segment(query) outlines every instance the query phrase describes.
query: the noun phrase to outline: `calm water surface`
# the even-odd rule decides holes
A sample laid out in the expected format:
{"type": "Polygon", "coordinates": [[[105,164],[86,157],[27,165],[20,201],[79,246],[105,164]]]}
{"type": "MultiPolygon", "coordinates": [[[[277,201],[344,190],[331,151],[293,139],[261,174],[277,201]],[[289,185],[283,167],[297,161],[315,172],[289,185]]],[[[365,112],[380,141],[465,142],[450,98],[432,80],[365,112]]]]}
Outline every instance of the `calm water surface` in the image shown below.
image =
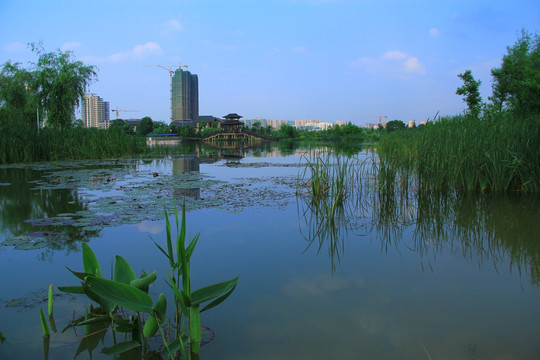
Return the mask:
{"type": "MultiPolygon", "coordinates": [[[[149,292],[154,300],[160,292],[170,293],[165,284],[167,263],[152,241],[165,244],[164,210],[186,201],[188,234],[202,234],[192,259],[193,289],[241,275],[236,291],[222,305],[202,314],[202,322],[215,332],[215,339],[201,349],[201,359],[540,359],[540,199],[536,196],[505,196],[472,195],[422,196],[399,193],[390,197],[368,196],[347,205],[334,232],[321,231],[321,220],[311,212],[306,197],[297,197],[297,179],[303,168],[303,149],[265,148],[239,152],[196,149],[191,154],[165,156],[149,160],[126,160],[95,162],[70,162],[0,167],[0,330],[6,338],[0,346],[0,359],[43,359],[39,308],[46,310],[46,287],[78,284],[76,278],[65,268],[82,271],[81,242],[87,242],[96,254],[107,277],[115,254],[122,255],[136,270],[157,271],[158,279],[149,292]]],[[[82,329],[75,335],[72,330],[51,336],[49,359],[72,359],[76,353],[82,329]]],[[[59,329],[84,312],[85,299],[63,295],[55,298],[55,319],[59,329]]],[[[93,359],[105,358],[99,346],[92,354],[93,359]]],[[[88,352],[77,355],[77,359],[90,359],[88,352]]],[[[367,152],[359,152],[357,158],[371,157],[367,152]]]]}

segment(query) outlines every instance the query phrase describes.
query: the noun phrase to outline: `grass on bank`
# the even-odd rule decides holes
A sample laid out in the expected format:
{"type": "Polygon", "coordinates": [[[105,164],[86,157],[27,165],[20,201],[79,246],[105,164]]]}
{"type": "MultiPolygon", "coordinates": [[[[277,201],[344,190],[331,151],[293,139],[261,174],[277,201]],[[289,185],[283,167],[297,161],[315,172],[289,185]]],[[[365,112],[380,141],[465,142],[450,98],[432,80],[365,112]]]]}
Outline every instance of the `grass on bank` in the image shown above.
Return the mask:
{"type": "Polygon", "coordinates": [[[95,159],[119,157],[143,153],[145,149],[144,141],[134,136],[130,136],[118,131],[110,131],[93,128],[74,128],[61,131],[50,128],[44,128],[37,134],[35,129],[22,126],[8,125],[0,125],[0,164],[45,161],[89,159],[95,159]]]}
{"type": "Polygon", "coordinates": [[[442,191],[447,190],[505,192],[511,191],[530,192],[540,192],[540,114],[518,116],[509,112],[487,113],[478,118],[468,115],[463,115],[443,118],[424,127],[413,130],[391,132],[382,137],[377,146],[381,161],[396,161],[400,167],[414,171],[418,176],[420,190],[442,191]]]}

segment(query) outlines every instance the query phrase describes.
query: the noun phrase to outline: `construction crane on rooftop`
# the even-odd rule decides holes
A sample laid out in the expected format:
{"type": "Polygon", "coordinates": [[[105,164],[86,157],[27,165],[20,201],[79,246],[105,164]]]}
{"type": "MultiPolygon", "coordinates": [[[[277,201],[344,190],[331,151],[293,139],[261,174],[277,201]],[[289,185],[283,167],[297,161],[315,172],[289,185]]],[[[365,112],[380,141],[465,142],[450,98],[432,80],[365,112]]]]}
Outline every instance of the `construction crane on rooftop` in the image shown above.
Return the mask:
{"type": "Polygon", "coordinates": [[[180,64],[176,65],[147,65],[147,67],[158,67],[164,69],[168,71],[170,75],[171,80],[173,76],[175,71],[175,67],[178,66],[177,70],[181,70],[183,68],[188,68],[188,65],[183,65],[180,64]]]}
{"type": "Polygon", "coordinates": [[[182,68],[188,68],[188,65],[181,65],[180,63],[177,65],[146,65],[148,67],[158,67],[168,71],[170,75],[170,82],[171,102],[171,109],[170,107],[171,115],[171,121],[173,120],[172,111],[172,84],[173,86],[172,78],[174,74],[175,70],[173,70],[176,66],[178,66],[177,70],[182,70],[182,68]]]}
{"type": "Polygon", "coordinates": [[[115,112],[116,112],[116,119],[119,119],[119,112],[138,112],[138,110],[122,110],[117,107],[117,108],[110,111],[115,112]]]}

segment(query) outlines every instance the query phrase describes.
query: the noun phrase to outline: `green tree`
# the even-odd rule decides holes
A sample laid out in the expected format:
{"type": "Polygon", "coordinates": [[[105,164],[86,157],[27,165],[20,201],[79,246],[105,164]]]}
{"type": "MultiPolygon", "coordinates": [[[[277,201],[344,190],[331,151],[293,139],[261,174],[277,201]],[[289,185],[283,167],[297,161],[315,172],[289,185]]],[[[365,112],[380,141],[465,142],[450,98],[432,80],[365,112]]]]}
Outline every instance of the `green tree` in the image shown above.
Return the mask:
{"type": "Polygon", "coordinates": [[[252,129],[255,133],[259,133],[259,132],[261,128],[261,122],[257,121],[252,124],[252,129]]]}
{"type": "Polygon", "coordinates": [[[298,137],[298,132],[296,128],[290,125],[286,124],[282,124],[278,132],[278,137],[285,138],[294,138],[298,137]]]}
{"type": "Polygon", "coordinates": [[[196,136],[196,130],[191,126],[187,125],[183,125],[181,126],[176,128],[177,130],[177,134],[184,138],[192,138],[196,136]]]}
{"type": "Polygon", "coordinates": [[[490,98],[498,109],[505,107],[519,112],[530,113],[536,113],[540,112],[540,36],[537,34],[532,35],[525,30],[522,30],[521,36],[512,47],[507,47],[507,54],[503,56],[501,67],[490,70],[493,77],[493,96],[490,98]]]}
{"type": "Polygon", "coordinates": [[[481,107],[482,99],[479,92],[479,87],[481,84],[480,80],[475,80],[472,74],[471,70],[467,70],[463,73],[457,75],[465,83],[460,87],[456,89],[456,94],[464,96],[464,100],[467,104],[469,111],[474,117],[478,117],[481,107]]]}
{"type": "Polygon", "coordinates": [[[403,121],[399,120],[393,120],[386,123],[386,130],[389,132],[397,130],[401,130],[405,129],[405,124],[403,121]]]}
{"type": "Polygon", "coordinates": [[[108,129],[110,131],[117,131],[122,132],[127,135],[132,134],[133,134],[133,126],[130,125],[126,123],[121,119],[116,119],[112,121],[111,122],[108,129]]]}
{"type": "Polygon", "coordinates": [[[33,76],[34,82],[31,87],[37,90],[39,106],[46,112],[47,122],[52,127],[63,130],[71,127],[75,119],[74,114],[76,106],[78,106],[87,86],[98,77],[94,66],[85,65],[80,61],[74,61],[72,52],[57,50],[54,52],[46,52],[41,44],[35,44],[31,43],[30,47],[38,56],[38,61],[35,65],[36,69],[33,76]]]}
{"type": "Polygon", "coordinates": [[[171,130],[169,126],[163,122],[155,122],[154,121],[153,126],[152,134],[167,134],[171,133],[171,130]]]}
{"type": "Polygon", "coordinates": [[[142,118],[136,130],[138,135],[146,136],[146,135],[151,133],[153,130],[153,122],[151,118],[147,116],[142,118]]]}
{"type": "Polygon", "coordinates": [[[37,125],[36,117],[37,105],[37,91],[30,85],[34,83],[33,74],[25,69],[21,68],[20,63],[8,61],[2,67],[0,74],[0,122],[4,123],[9,121],[19,124],[24,124],[35,128],[37,125]]]}

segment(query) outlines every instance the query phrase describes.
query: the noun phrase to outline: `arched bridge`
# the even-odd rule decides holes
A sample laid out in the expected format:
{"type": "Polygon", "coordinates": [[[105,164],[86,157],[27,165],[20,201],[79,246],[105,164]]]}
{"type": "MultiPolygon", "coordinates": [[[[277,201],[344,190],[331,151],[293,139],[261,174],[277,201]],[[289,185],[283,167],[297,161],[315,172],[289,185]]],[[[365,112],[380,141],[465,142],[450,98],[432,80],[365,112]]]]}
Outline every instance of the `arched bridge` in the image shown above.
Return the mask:
{"type": "Polygon", "coordinates": [[[221,141],[231,141],[256,142],[269,140],[268,138],[252,132],[243,130],[239,132],[221,131],[204,137],[202,141],[208,142],[221,141]]]}

